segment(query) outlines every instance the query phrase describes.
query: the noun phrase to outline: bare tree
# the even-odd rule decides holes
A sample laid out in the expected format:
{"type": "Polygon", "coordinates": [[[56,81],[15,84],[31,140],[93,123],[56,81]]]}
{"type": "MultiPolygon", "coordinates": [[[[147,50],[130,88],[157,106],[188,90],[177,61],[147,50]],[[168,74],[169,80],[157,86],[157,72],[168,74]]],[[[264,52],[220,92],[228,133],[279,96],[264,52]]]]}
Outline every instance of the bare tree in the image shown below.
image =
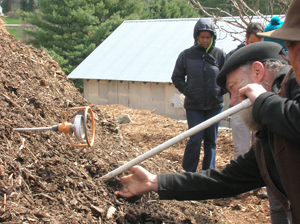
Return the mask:
{"type": "MultiPolygon", "coordinates": [[[[189,0],[190,3],[196,8],[200,9],[204,14],[204,15],[214,19],[215,23],[218,21],[223,21],[227,23],[232,26],[239,28],[245,31],[249,23],[253,21],[254,18],[260,18],[261,22],[266,24],[270,22],[273,14],[273,10],[275,6],[280,9],[280,14],[284,15],[292,0],[265,0],[264,4],[267,8],[269,15],[265,15],[261,13],[258,7],[261,0],[255,1],[250,7],[246,2],[242,0],[227,0],[228,3],[230,3],[230,10],[223,9],[218,7],[208,8],[210,7],[205,7],[201,4],[199,0],[189,0]]],[[[221,30],[232,36],[235,40],[237,38],[232,34],[236,34],[239,32],[228,30],[223,27],[217,27],[221,30]]]]}

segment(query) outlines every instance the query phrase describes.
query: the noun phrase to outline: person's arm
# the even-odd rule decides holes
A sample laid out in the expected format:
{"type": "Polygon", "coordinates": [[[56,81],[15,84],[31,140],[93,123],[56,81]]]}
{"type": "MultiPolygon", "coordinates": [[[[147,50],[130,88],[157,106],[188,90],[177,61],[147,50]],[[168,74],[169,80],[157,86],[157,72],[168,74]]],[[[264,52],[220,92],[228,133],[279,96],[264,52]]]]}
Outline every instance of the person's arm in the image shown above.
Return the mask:
{"type": "Polygon", "coordinates": [[[186,77],[185,60],[185,52],[183,51],[178,57],[173,71],[172,78],[171,78],[173,83],[178,90],[185,95],[187,87],[186,77]]]}
{"type": "Polygon", "coordinates": [[[192,200],[201,200],[231,197],[257,188],[265,186],[265,184],[260,173],[253,150],[252,149],[245,154],[238,157],[237,160],[233,160],[221,171],[211,169],[195,173],[186,173],[158,174],[158,181],[159,185],[158,192],[160,199],[192,200]]]}
{"type": "Polygon", "coordinates": [[[120,191],[116,191],[115,195],[123,197],[130,197],[143,194],[152,191],[158,192],[160,199],[192,200],[198,200],[218,198],[233,196],[265,185],[260,173],[252,148],[248,153],[231,162],[226,168],[221,171],[211,169],[197,173],[174,173],[153,175],[141,167],[137,166],[130,169],[134,173],[125,177],[122,177],[123,187],[120,191]]]}
{"type": "Polygon", "coordinates": [[[253,104],[253,116],[256,122],[261,125],[266,125],[271,132],[291,141],[300,144],[300,89],[299,85],[296,80],[293,74],[289,80],[287,84],[287,89],[288,98],[285,98],[272,92],[266,92],[263,88],[257,84],[251,84],[240,90],[240,93],[243,94],[243,91],[247,91],[247,95],[253,104]]]}
{"type": "Polygon", "coordinates": [[[256,122],[261,125],[266,125],[270,131],[286,139],[296,143],[300,144],[300,107],[299,100],[290,100],[286,98],[281,97],[273,93],[268,92],[260,95],[255,101],[253,107],[253,116],[256,122]]]}

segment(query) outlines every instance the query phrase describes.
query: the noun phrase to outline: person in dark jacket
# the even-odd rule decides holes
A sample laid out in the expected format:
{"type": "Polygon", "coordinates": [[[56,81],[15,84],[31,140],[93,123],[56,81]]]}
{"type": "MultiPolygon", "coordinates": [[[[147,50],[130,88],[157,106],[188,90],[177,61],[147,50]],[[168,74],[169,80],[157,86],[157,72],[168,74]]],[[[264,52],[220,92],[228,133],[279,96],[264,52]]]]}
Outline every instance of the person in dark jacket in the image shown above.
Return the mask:
{"type": "Polygon", "coordinates": [[[226,57],[228,58],[235,52],[241,48],[249,44],[257,42],[263,41],[263,39],[262,37],[258,37],[257,34],[259,32],[263,32],[264,30],[264,26],[260,23],[254,23],[250,22],[246,29],[245,40],[234,49],[227,54],[226,57]]]}
{"type": "Polygon", "coordinates": [[[195,173],[175,173],[154,175],[139,166],[131,167],[133,174],[121,178],[124,185],[122,190],[114,192],[116,196],[129,197],[152,191],[158,192],[160,199],[193,200],[199,200],[229,197],[261,187],[266,186],[284,207],[291,223],[300,223],[300,194],[299,189],[300,177],[299,173],[300,167],[300,92],[300,87],[293,72],[285,62],[286,55],[279,44],[272,42],[258,42],[242,48],[236,52],[228,59],[217,77],[217,82],[219,86],[227,88],[231,93],[231,101],[233,105],[248,97],[254,105],[248,109],[243,110],[242,117],[249,118],[244,121],[253,131],[257,130],[255,142],[249,151],[231,162],[221,171],[211,169],[195,173]]]}
{"type": "MultiPolygon", "coordinates": [[[[212,20],[208,18],[201,18],[196,22],[194,29],[194,45],[180,53],[175,65],[172,77],[172,81],[175,86],[185,97],[184,106],[189,129],[222,112],[223,106],[223,94],[222,90],[216,83],[216,78],[225,61],[226,57],[225,53],[220,49],[215,47],[216,33],[214,25],[212,20]]],[[[182,165],[186,172],[195,172],[199,163],[200,151],[202,140],[204,140],[204,156],[202,166],[202,171],[211,168],[215,168],[216,144],[219,123],[218,123],[190,137],[186,146],[182,165]]]]}

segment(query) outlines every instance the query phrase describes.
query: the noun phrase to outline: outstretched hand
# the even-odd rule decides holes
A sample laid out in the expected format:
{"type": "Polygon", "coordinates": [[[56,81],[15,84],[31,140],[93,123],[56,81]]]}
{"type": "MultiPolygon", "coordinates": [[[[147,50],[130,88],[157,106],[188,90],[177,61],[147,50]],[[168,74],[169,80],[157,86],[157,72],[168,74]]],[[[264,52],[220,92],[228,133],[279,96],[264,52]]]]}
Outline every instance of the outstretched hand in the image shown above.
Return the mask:
{"type": "Polygon", "coordinates": [[[239,97],[241,101],[247,99],[245,98],[249,98],[252,104],[252,106],[256,98],[260,95],[265,92],[267,92],[265,88],[261,85],[256,83],[251,83],[253,84],[249,84],[239,90],[239,97]]]}
{"type": "Polygon", "coordinates": [[[145,169],[140,166],[135,166],[133,167],[128,170],[132,172],[133,173],[127,176],[121,177],[121,180],[123,184],[123,188],[119,191],[115,191],[114,193],[115,195],[127,198],[147,193],[151,191],[157,191],[158,189],[158,184],[157,175],[152,174],[145,169]]]}

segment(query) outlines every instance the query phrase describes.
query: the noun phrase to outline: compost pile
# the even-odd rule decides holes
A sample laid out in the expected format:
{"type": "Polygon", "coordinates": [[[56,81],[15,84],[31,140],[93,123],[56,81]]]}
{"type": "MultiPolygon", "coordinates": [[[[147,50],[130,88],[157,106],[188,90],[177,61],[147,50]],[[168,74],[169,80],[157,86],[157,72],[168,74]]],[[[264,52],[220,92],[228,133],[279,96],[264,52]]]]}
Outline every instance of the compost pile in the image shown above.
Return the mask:
{"type": "MultiPolygon", "coordinates": [[[[151,111],[137,111],[122,107],[96,106],[87,102],[67,78],[57,63],[44,51],[25,45],[6,32],[0,29],[0,137],[0,222],[5,223],[186,223],[265,223],[269,221],[267,201],[255,198],[249,193],[236,198],[214,200],[181,202],[173,201],[159,201],[156,193],[150,193],[145,196],[128,199],[114,197],[113,192],[120,187],[119,176],[105,183],[101,181],[100,177],[148,150],[186,130],[186,125],[165,117],[156,115],[151,111]],[[12,131],[18,127],[49,127],[61,123],[65,118],[66,112],[70,107],[91,106],[94,113],[96,128],[95,142],[93,148],[73,148],[64,134],[51,131],[21,132],[12,131]],[[129,124],[118,124],[114,121],[116,116],[129,110],[137,116],[131,115],[133,122],[129,124]]],[[[181,161],[182,149],[185,142],[181,142],[162,153],[141,163],[142,166],[155,173],[174,172],[181,172],[181,161]]],[[[232,143],[226,130],[220,139],[232,150],[232,143]]],[[[228,161],[231,155],[222,154],[218,155],[220,166],[224,166],[228,161]]]]}

